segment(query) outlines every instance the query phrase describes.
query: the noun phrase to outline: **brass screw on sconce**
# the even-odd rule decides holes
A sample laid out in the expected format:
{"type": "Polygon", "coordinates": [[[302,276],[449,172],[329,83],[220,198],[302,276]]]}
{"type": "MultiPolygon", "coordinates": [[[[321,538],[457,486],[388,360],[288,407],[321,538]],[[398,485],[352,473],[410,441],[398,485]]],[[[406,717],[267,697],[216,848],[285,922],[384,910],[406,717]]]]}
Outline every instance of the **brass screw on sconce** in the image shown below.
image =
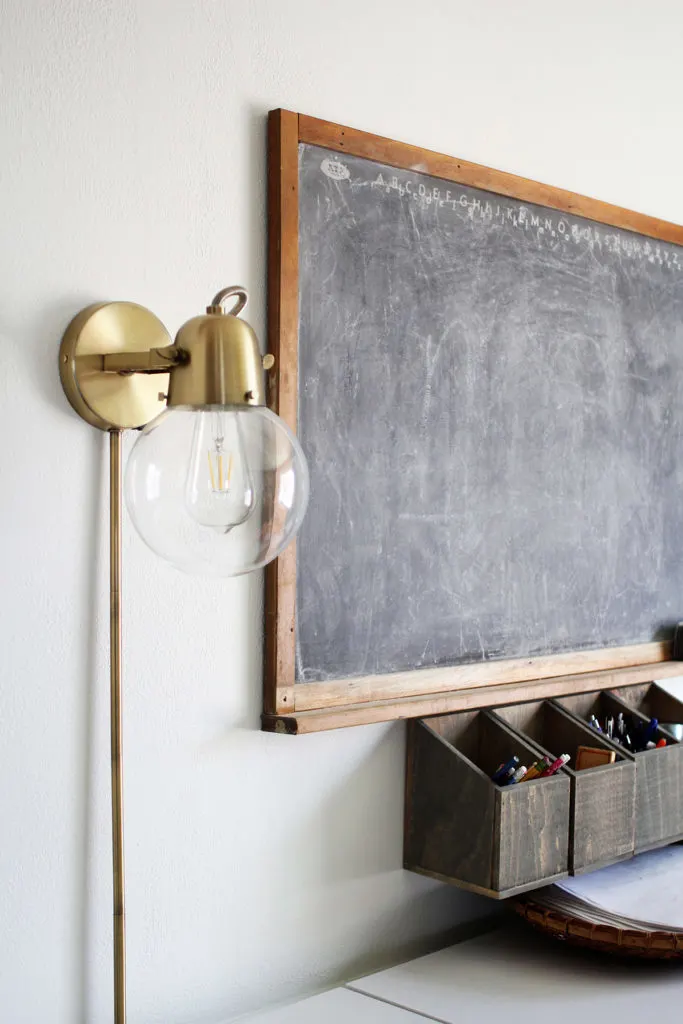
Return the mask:
{"type": "Polygon", "coordinates": [[[148,310],[134,303],[112,302],[93,305],[81,311],[68,326],[60,347],[60,375],[64,390],[75,411],[90,424],[110,433],[110,642],[112,815],[113,844],[115,1024],[126,1024],[121,674],[121,529],[122,495],[121,439],[123,430],[143,428],[129,458],[125,481],[126,502],[136,528],[152,550],[187,572],[231,577],[263,567],[287,546],[301,525],[308,501],[309,479],[304,453],[291,429],[264,405],[263,370],[273,367],[273,355],[261,356],[254,330],[237,316],[248,302],[245,288],[233,287],[218,292],[205,313],[183,324],[173,345],[164,325],[148,310]],[[223,303],[236,296],[234,307],[227,312],[223,303]]]}

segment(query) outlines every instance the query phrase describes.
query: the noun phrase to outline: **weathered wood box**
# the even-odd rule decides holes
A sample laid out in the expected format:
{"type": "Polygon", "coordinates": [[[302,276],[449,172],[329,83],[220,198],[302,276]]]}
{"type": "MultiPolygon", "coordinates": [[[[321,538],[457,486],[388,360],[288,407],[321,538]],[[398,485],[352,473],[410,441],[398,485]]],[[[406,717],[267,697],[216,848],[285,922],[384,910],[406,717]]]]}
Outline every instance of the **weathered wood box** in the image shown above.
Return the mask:
{"type": "Polygon", "coordinates": [[[634,686],[624,687],[611,691],[614,697],[628,706],[632,713],[637,712],[650,719],[654,717],[664,724],[657,735],[667,737],[667,748],[647,751],[635,755],[637,783],[640,794],[639,809],[636,824],[636,852],[683,839],[683,744],[666,728],[666,724],[683,724],[683,704],[655,682],[634,686]]]}
{"type": "Polygon", "coordinates": [[[404,860],[406,867],[500,899],[566,877],[568,870],[568,847],[570,828],[570,779],[567,773],[502,788],[490,780],[497,767],[516,753],[528,765],[539,759],[537,749],[489,711],[478,710],[408,722],[408,742],[404,860]]]}
{"type": "MultiPolygon", "coordinates": [[[[655,682],[626,686],[608,691],[608,692],[649,718],[656,717],[661,724],[668,723],[683,724],[683,703],[655,682]]],[[[665,731],[669,734],[664,724],[665,731]]]]}
{"type": "MultiPolygon", "coordinates": [[[[660,727],[653,739],[667,738],[667,747],[630,754],[614,739],[615,748],[634,760],[636,768],[635,847],[637,853],[683,839],[683,743],[677,742],[672,733],[660,727]]],[[[636,717],[645,723],[654,717],[663,723],[683,723],[683,704],[655,683],[649,683],[610,691],[571,696],[559,699],[558,703],[584,719],[595,713],[600,718],[607,713],[616,716],[620,712],[636,717]]]]}
{"type": "Polygon", "coordinates": [[[683,704],[654,682],[542,701],[458,713],[409,722],[406,790],[405,867],[502,899],[574,874],[593,870],[656,847],[683,840],[683,745],[666,723],[683,724],[683,704]],[[646,721],[655,716],[661,724],[655,738],[666,737],[668,746],[632,754],[588,725],[590,716],[618,715],[620,711],[646,721]],[[556,756],[568,752],[573,760],[557,776],[500,787],[489,778],[500,764],[516,754],[528,765],[544,754],[556,756]],[[616,762],[577,772],[572,768],[578,745],[614,750],[616,762]]]}
{"type": "Polygon", "coordinates": [[[568,752],[572,759],[564,771],[571,783],[571,802],[569,848],[569,869],[572,874],[583,873],[633,856],[635,844],[635,765],[633,759],[621,751],[616,751],[616,762],[576,772],[573,768],[577,747],[582,745],[612,749],[611,745],[586,724],[552,701],[539,701],[495,709],[494,716],[507,723],[543,754],[557,755],[568,752]]]}

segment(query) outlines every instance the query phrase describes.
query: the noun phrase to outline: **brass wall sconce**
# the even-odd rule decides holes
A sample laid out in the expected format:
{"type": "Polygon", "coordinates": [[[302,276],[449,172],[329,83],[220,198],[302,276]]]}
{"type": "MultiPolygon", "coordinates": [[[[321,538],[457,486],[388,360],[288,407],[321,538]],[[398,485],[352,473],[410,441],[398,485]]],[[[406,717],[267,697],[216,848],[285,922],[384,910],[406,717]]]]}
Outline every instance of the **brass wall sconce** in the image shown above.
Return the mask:
{"type": "Polygon", "coordinates": [[[261,356],[254,330],[237,316],[247,303],[247,291],[239,286],[219,291],[204,314],[182,325],[173,344],[163,324],[148,309],[129,302],[106,302],[83,309],[70,323],[61,342],[59,361],[61,382],[72,407],[87,423],[110,433],[110,635],[115,1023],[126,1024],[121,668],[121,604],[122,432],[127,429],[142,429],[128,461],[125,477],[126,503],[137,531],[152,550],[186,572],[233,577],[262,567],[275,558],[296,535],[305,514],[309,489],[308,469],[302,449],[289,427],[265,406],[263,372],[275,363],[271,355],[261,356]],[[237,300],[230,310],[224,306],[231,298],[237,300]]]}

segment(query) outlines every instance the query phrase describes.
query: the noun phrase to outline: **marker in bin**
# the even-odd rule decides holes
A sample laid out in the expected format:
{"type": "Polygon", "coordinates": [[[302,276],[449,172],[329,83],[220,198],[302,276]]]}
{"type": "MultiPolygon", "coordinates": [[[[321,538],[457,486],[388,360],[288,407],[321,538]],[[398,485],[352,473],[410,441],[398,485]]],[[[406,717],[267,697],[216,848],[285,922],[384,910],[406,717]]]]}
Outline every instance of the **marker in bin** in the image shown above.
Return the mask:
{"type": "Polygon", "coordinates": [[[649,742],[653,742],[659,725],[658,719],[653,717],[650,721],[644,728],[641,733],[640,742],[645,748],[649,742]]]}
{"type": "Polygon", "coordinates": [[[570,761],[570,754],[563,754],[555,760],[545,771],[541,773],[541,778],[551,776],[557,773],[562,767],[570,761]]]}
{"type": "Polygon", "coordinates": [[[500,786],[514,785],[522,781],[528,781],[542,777],[547,777],[556,773],[563,765],[569,761],[569,755],[565,755],[555,760],[551,757],[546,755],[529,768],[519,764],[519,758],[515,756],[499,766],[496,772],[491,777],[493,782],[500,786]]]}
{"type": "Polygon", "coordinates": [[[659,723],[656,718],[651,718],[648,723],[635,715],[625,715],[620,711],[616,719],[611,715],[605,716],[602,722],[594,714],[590,715],[589,724],[597,731],[606,735],[608,739],[615,740],[632,753],[637,753],[647,749],[661,748],[668,744],[664,737],[657,738],[659,723]]]}
{"type": "Polygon", "coordinates": [[[500,765],[498,769],[494,773],[491,778],[493,782],[503,786],[514,775],[520,764],[519,758],[515,755],[506,762],[500,765]]]}

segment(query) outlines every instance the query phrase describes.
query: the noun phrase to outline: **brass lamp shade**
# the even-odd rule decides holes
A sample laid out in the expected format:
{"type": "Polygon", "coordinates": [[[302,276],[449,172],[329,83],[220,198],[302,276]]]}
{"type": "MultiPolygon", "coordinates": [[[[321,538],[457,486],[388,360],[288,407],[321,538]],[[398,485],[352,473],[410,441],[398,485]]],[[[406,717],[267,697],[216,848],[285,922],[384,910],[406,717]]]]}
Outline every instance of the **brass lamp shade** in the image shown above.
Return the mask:
{"type": "Polygon", "coordinates": [[[184,353],[184,361],[175,367],[170,379],[167,404],[168,408],[181,407],[200,408],[210,406],[263,406],[265,402],[263,379],[263,361],[256,336],[250,325],[231,313],[223,312],[220,306],[210,306],[206,314],[192,318],[181,327],[174,345],[184,353]]]}

